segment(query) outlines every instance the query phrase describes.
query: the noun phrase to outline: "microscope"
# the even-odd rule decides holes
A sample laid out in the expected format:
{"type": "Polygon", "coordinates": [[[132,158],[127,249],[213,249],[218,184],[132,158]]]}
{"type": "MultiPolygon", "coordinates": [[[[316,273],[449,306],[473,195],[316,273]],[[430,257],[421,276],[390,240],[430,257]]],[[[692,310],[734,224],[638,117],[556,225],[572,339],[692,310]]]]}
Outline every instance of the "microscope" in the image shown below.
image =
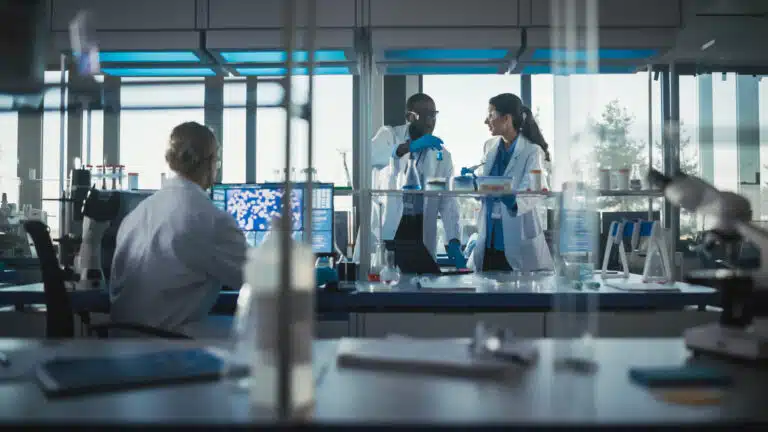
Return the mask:
{"type": "Polygon", "coordinates": [[[720,191],[701,179],[683,174],[668,177],[655,170],[650,170],[648,177],[651,184],[660,187],[668,200],[673,204],[683,209],[705,215],[714,220],[714,225],[708,233],[708,242],[717,241],[724,244],[735,243],[747,238],[761,249],[759,268],[748,270],[735,268],[694,271],[685,276],[686,282],[713,287],[720,292],[722,311],[718,322],[688,329],[684,333],[685,344],[691,351],[721,355],[744,360],[760,361],[768,359],[768,231],[752,223],[752,210],[749,201],[736,193],[720,191]]]}
{"type": "Polygon", "coordinates": [[[77,269],[79,279],[76,284],[76,290],[105,289],[106,285],[102,264],[102,242],[105,233],[117,215],[120,208],[120,196],[115,193],[104,193],[93,187],[89,191],[84,203],[82,212],[83,218],[82,240],[80,245],[77,269]]]}

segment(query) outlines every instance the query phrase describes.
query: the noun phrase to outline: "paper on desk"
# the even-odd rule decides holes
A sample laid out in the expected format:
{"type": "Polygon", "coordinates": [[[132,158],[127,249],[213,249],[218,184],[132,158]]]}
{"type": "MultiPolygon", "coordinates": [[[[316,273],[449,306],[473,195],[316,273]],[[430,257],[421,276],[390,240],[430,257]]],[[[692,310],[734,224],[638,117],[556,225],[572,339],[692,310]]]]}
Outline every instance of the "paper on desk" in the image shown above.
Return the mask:
{"type": "Polygon", "coordinates": [[[680,292],[680,288],[675,284],[648,283],[619,281],[603,281],[605,285],[619,290],[626,291],[655,292],[680,292]]]}
{"type": "Polygon", "coordinates": [[[345,338],[341,340],[337,354],[337,364],[341,367],[346,367],[428,374],[444,375],[474,378],[490,378],[497,379],[521,369],[519,364],[490,358],[477,358],[472,356],[467,342],[454,339],[414,339],[402,337],[390,337],[386,339],[362,340],[345,338]]]}

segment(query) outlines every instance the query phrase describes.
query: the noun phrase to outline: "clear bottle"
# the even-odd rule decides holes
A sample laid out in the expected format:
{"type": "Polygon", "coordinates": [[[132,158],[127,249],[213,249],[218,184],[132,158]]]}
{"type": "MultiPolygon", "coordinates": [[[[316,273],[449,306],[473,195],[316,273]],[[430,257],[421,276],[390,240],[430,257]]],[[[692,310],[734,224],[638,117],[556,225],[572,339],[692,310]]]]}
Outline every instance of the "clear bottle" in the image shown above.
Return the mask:
{"type": "Polygon", "coordinates": [[[380,271],[380,281],[393,286],[398,284],[401,276],[400,270],[395,262],[395,251],[386,251],[386,260],[384,268],[380,271]]]}
{"type": "Polygon", "coordinates": [[[630,190],[636,190],[634,191],[642,190],[642,177],[640,173],[640,164],[633,164],[630,176],[630,190]]]}
{"type": "Polygon", "coordinates": [[[408,164],[405,175],[405,181],[402,188],[405,191],[418,191],[422,190],[422,186],[421,181],[420,174],[416,166],[416,160],[412,159],[409,159],[408,164]]]}
{"type": "MultiPolygon", "coordinates": [[[[274,413],[278,407],[278,360],[277,344],[279,340],[277,305],[280,285],[281,249],[281,236],[279,232],[279,222],[273,221],[273,231],[259,247],[249,249],[246,263],[243,268],[244,284],[240,290],[233,332],[234,343],[232,359],[233,364],[250,364],[250,376],[245,380],[249,390],[251,406],[260,410],[267,410],[274,413]]],[[[290,324],[293,361],[291,368],[292,397],[291,404],[293,413],[303,412],[314,403],[314,382],[312,364],[312,342],[314,334],[314,302],[315,280],[314,255],[310,246],[292,240],[290,244],[292,259],[292,286],[291,290],[292,320],[290,324]]]]}

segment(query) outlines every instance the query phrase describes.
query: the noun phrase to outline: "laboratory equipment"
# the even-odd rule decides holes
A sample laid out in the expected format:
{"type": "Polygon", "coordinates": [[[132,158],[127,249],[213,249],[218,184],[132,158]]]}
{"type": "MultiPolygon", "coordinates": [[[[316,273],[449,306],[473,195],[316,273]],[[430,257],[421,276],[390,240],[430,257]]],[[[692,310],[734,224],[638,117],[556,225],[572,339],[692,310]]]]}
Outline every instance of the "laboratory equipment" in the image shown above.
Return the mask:
{"type": "Polygon", "coordinates": [[[317,287],[329,289],[333,289],[338,287],[339,277],[338,273],[334,264],[333,257],[329,256],[319,256],[315,263],[315,270],[317,287]]]}
{"type": "Polygon", "coordinates": [[[102,241],[111,221],[117,216],[120,205],[120,197],[114,193],[107,194],[107,199],[95,187],[90,189],[84,203],[82,212],[83,222],[82,239],[79,252],[79,263],[76,270],[79,274],[79,280],[76,286],[78,290],[99,289],[106,289],[106,284],[103,272],[102,255],[102,241]]]}
{"type": "Polygon", "coordinates": [[[630,189],[635,191],[642,190],[642,177],[641,177],[639,164],[633,164],[629,183],[630,189]]]}
{"type": "Polygon", "coordinates": [[[630,249],[635,252],[644,239],[647,243],[647,249],[642,276],[642,282],[638,289],[647,290],[646,283],[673,283],[672,265],[669,255],[669,249],[664,234],[663,228],[658,221],[640,221],[616,221],[612,222],[605,250],[601,272],[601,279],[625,278],[626,280],[629,276],[629,265],[623,241],[624,237],[631,236],[630,249]],[[622,273],[611,273],[607,269],[614,243],[619,251],[619,259],[622,266],[622,273]],[[658,258],[662,271],[661,275],[653,274],[652,263],[658,258]]]}
{"type": "Polygon", "coordinates": [[[127,182],[128,188],[126,189],[130,190],[134,190],[139,189],[139,174],[134,172],[130,172],[129,174],[128,172],[128,180],[127,182]]]}
{"type": "Polygon", "coordinates": [[[435,177],[431,177],[426,179],[426,186],[425,190],[438,191],[447,191],[447,180],[444,178],[435,177]]]}
{"type": "Polygon", "coordinates": [[[512,177],[494,176],[482,176],[476,178],[477,189],[481,192],[492,193],[507,193],[513,191],[514,180],[512,177]]]}
{"type": "Polygon", "coordinates": [[[624,190],[629,190],[630,186],[630,170],[625,168],[617,170],[617,177],[616,175],[617,183],[617,188],[615,189],[626,191],[624,190]]]}
{"type": "Polygon", "coordinates": [[[563,190],[559,201],[560,213],[559,217],[558,248],[561,269],[560,273],[569,281],[586,281],[591,279],[594,268],[592,261],[594,257],[593,236],[594,228],[590,222],[589,210],[594,207],[591,202],[590,190],[584,182],[566,182],[563,186],[563,190]]]}
{"type": "Polygon", "coordinates": [[[368,274],[368,282],[381,282],[381,272],[385,266],[384,261],[384,255],[387,251],[382,243],[376,245],[376,249],[371,255],[370,268],[368,274]]]}
{"type": "Polygon", "coordinates": [[[452,186],[452,190],[457,191],[474,191],[476,190],[474,177],[467,175],[463,175],[461,176],[457,176],[453,177],[452,186]]]}
{"type": "MultiPolygon", "coordinates": [[[[215,206],[233,216],[246,238],[250,246],[258,246],[264,242],[271,228],[271,217],[280,215],[284,187],[283,183],[261,183],[259,184],[216,184],[211,187],[211,198],[215,206]]],[[[312,190],[313,197],[312,214],[312,246],[315,254],[331,255],[335,252],[334,239],[334,196],[332,183],[314,183],[312,190]]],[[[293,187],[291,199],[291,225],[292,237],[297,240],[303,240],[305,234],[304,215],[306,184],[300,183],[293,187]]]]}
{"type": "MultiPolygon", "coordinates": [[[[251,406],[271,411],[276,410],[279,402],[277,398],[279,361],[278,352],[279,329],[276,305],[281,287],[280,272],[274,270],[281,266],[282,248],[280,232],[282,221],[276,216],[270,223],[274,230],[259,248],[250,248],[243,270],[244,283],[240,290],[233,331],[234,345],[229,364],[223,372],[228,374],[244,363],[250,366],[250,377],[238,383],[248,385],[251,406]]],[[[315,384],[312,367],[312,341],[314,333],[314,303],[315,279],[314,257],[311,249],[299,241],[291,241],[288,246],[291,259],[291,286],[287,288],[289,292],[291,318],[289,335],[291,340],[287,341],[292,347],[291,363],[288,367],[292,386],[290,405],[293,410],[302,411],[313,404],[315,384]]]]}
{"type": "Polygon", "coordinates": [[[528,189],[534,192],[538,192],[542,190],[542,170],[538,169],[530,170],[530,185],[528,189]]]}
{"type": "Polygon", "coordinates": [[[386,255],[385,264],[384,268],[380,271],[379,276],[380,281],[387,284],[392,285],[398,285],[401,275],[400,269],[397,266],[395,260],[395,251],[386,251],[386,255]]]}
{"type": "Polygon", "coordinates": [[[610,169],[606,168],[601,168],[599,171],[599,190],[611,190],[611,173],[610,169]]]}
{"type": "Polygon", "coordinates": [[[351,176],[349,168],[347,161],[347,150],[338,149],[337,150],[341,155],[345,174],[347,182],[347,187],[352,187],[352,183],[351,176]]]}
{"type": "Polygon", "coordinates": [[[671,203],[689,211],[705,215],[714,222],[711,233],[725,242],[735,242],[746,237],[761,249],[759,268],[755,270],[723,269],[693,271],[686,276],[687,282],[714,287],[720,292],[722,309],[719,322],[691,328],[684,332],[685,345],[694,352],[709,352],[749,360],[768,360],[768,231],[751,222],[752,211],[749,199],[731,192],[722,192],[700,179],[680,173],[672,178],[652,169],[648,175],[649,183],[661,188],[664,194],[671,203]]]}
{"type": "Polygon", "coordinates": [[[420,174],[416,166],[416,159],[409,159],[405,174],[405,181],[402,188],[405,191],[417,191],[422,190],[422,184],[420,174]]]}

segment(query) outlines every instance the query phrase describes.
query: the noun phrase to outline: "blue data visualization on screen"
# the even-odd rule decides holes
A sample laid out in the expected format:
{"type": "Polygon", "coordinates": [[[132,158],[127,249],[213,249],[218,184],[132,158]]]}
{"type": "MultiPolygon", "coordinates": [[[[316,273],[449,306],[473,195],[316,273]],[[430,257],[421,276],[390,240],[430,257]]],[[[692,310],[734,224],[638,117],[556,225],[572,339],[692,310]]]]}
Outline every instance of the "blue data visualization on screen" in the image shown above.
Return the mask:
{"type": "MultiPolygon", "coordinates": [[[[226,185],[214,185],[211,193],[213,202],[216,206],[233,216],[251,246],[256,246],[263,242],[271,228],[271,221],[274,216],[280,216],[285,194],[281,184],[228,184],[226,185]]],[[[324,254],[333,253],[333,184],[314,184],[312,192],[313,197],[312,216],[312,245],[315,253],[324,254]]],[[[301,241],[304,237],[305,185],[297,184],[291,192],[290,203],[293,238],[301,241]]]]}

